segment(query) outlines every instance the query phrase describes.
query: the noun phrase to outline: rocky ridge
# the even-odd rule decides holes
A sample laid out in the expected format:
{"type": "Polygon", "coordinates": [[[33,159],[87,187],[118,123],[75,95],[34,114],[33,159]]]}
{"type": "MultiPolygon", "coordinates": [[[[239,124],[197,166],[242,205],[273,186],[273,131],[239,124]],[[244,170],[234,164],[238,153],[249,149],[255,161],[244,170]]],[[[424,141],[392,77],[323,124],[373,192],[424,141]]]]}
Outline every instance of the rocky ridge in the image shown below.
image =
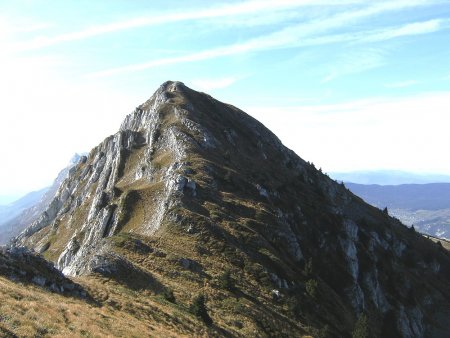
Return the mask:
{"type": "MultiPolygon", "coordinates": [[[[347,337],[362,314],[368,316],[373,336],[444,337],[450,299],[450,257],[447,251],[408,229],[395,219],[368,205],[288,149],[264,126],[235,107],[217,101],[205,94],[193,91],[181,83],[169,81],[163,84],[151,98],[126,117],[117,133],[107,138],[79,162],[60,186],[53,200],[43,215],[15,239],[14,244],[33,248],[55,263],[64,274],[74,276],[92,273],[110,274],[122,267],[134,272],[138,263],[125,254],[136,249],[117,252],[113,239],[124,233],[165,243],[175,239],[181,243],[188,241],[194,250],[190,257],[176,256],[178,268],[191,271],[202,286],[222,266],[243,276],[239,287],[253,297],[266,299],[259,306],[259,315],[248,315],[257,335],[277,333],[292,336],[304,331],[299,322],[325,330],[330,337],[347,337]],[[270,311],[271,306],[284,315],[283,319],[270,311]],[[258,316],[268,319],[262,323],[258,316]]],[[[231,329],[227,326],[228,334],[239,336],[240,325],[231,329]]],[[[173,254],[185,255],[184,248],[172,248],[173,254]]],[[[159,268],[151,272],[162,274],[159,268]]]]}

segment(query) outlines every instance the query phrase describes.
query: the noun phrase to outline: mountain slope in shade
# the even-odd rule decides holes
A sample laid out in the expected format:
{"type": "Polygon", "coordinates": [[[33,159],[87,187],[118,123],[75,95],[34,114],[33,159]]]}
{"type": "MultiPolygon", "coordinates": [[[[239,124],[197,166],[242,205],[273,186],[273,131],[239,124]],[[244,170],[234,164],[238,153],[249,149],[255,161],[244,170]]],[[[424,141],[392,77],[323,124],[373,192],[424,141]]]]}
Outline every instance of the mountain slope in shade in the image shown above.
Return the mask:
{"type": "Polygon", "coordinates": [[[114,296],[111,303],[99,297],[98,301],[111,308],[121,304],[122,294],[133,295],[138,309],[121,305],[119,310],[136,317],[147,314],[155,320],[145,321],[147,335],[154,333],[156,323],[162,323],[171,334],[255,337],[267,336],[294,337],[310,334],[316,336],[347,337],[367,319],[370,337],[446,337],[450,307],[450,255],[445,249],[411,230],[374,207],[367,204],[282,145],[278,138],[261,124],[237,108],[190,89],[179,82],[169,82],[163,84],[151,98],[126,117],[118,133],[107,138],[76,166],[59,188],[54,198],[42,216],[15,239],[15,245],[25,245],[40,252],[66,274],[88,284],[99,279],[114,296]]]}
{"type": "Polygon", "coordinates": [[[70,161],[67,167],[60,171],[51,186],[36,192],[32,192],[11,205],[14,214],[0,220],[0,245],[8,243],[8,241],[20,233],[29,225],[40,217],[53,199],[58,189],[65,179],[69,175],[70,169],[76,165],[81,158],[81,155],[75,154],[70,161]]]}

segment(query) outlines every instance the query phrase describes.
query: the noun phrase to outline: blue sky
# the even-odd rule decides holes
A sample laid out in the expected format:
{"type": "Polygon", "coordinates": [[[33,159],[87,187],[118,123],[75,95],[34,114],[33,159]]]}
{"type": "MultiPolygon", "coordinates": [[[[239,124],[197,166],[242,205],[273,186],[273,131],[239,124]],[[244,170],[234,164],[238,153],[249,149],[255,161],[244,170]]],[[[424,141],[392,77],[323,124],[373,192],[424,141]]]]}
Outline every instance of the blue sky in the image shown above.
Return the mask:
{"type": "Polygon", "coordinates": [[[88,151],[108,135],[114,133],[127,113],[144,101],[166,80],[180,80],[192,88],[207,92],[220,100],[234,104],[254,116],[275,132],[286,145],[327,172],[372,169],[396,169],[417,172],[450,173],[448,118],[450,97],[450,2],[429,0],[363,1],[329,0],[225,1],[34,1],[0,1],[0,88],[2,95],[0,102],[0,195],[16,195],[48,185],[75,152],[88,151]]]}

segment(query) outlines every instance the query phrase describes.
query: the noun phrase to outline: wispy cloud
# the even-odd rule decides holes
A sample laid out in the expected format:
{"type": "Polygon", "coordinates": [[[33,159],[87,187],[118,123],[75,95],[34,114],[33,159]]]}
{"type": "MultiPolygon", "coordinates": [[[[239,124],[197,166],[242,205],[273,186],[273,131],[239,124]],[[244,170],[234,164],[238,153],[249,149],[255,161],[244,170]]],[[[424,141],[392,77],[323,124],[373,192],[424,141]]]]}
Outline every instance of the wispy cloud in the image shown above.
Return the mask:
{"type": "Polygon", "coordinates": [[[442,28],[444,22],[448,23],[448,21],[440,19],[431,20],[406,24],[402,26],[386,29],[374,33],[362,39],[363,41],[368,42],[382,41],[390,39],[395,38],[406,36],[424,34],[436,32],[442,28]]]}
{"type": "Polygon", "coordinates": [[[408,80],[406,81],[402,81],[390,83],[383,85],[387,88],[393,88],[391,89],[398,88],[403,88],[412,86],[418,84],[419,82],[415,80],[408,80]]]}
{"type": "MultiPolygon", "coordinates": [[[[102,77],[116,74],[143,70],[166,65],[199,61],[232,55],[281,48],[301,47],[315,45],[320,45],[333,43],[352,42],[358,43],[388,40],[404,36],[429,33],[447,27],[442,25],[440,20],[432,20],[373,30],[331,35],[325,34],[330,30],[339,28],[366,17],[415,5],[423,4],[423,1],[416,1],[406,2],[401,1],[392,3],[382,3],[367,8],[336,14],[327,18],[316,19],[302,24],[292,25],[277,31],[240,43],[223,46],[175,57],[151,60],[147,62],[118,67],[93,73],[88,76],[102,77]]],[[[379,57],[376,61],[373,57],[366,60],[358,60],[354,71],[360,71],[376,67],[382,64],[379,57]]],[[[329,74],[324,82],[334,79],[337,75],[329,74]]]]}
{"type": "MultiPolygon", "coordinates": [[[[166,14],[161,14],[138,17],[100,25],[96,25],[74,32],[67,33],[55,36],[40,36],[33,40],[15,45],[15,50],[18,51],[37,49],[54,45],[59,43],[86,39],[100,35],[122,31],[141,27],[158,25],[191,20],[211,19],[223,17],[234,17],[244,15],[251,15],[253,18],[257,13],[291,9],[307,6],[342,5],[352,4],[361,2],[361,0],[286,0],[271,1],[266,0],[260,1],[248,1],[230,5],[215,6],[207,9],[172,13],[166,14]]],[[[282,15],[277,20],[283,20],[282,15]]]]}
{"type": "Polygon", "coordinates": [[[327,34],[320,36],[316,36],[298,41],[295,45],[300,47],[304,46],[319,45],[338,43],[343,43],[347,42],[356,44],[387,41],[388,40],[409,36],[425,34],[436,32],[440,30],[449,28],[450,20],[435,19],[437,20],[432,20],[410,23],[402,25],[386,27],[381,29],[374,29],[347,33],[335,34],[327,34]]]}
{"type": "Polygon", "coordinates": [[[318,21],[323,23],[323,30],[335,27],[338,22],[342,23],[363,17],[377,14],[383,12],[434,4],[434,0],[411,0],[383,1],[370,6],[363,0],[279,0],[275,1],[265,0],[244,1],[236,4],[216,6],[201,10],[190,10],[182,12],[168,13],[160,13],[127,19],[105,24],[95,25],[76,31],[53,36],[39,36],[32,40],[19,43],[14,46],[14,51],[23,51],[43,48],[61,43],[86,39],[97,36],[136,28],[194,20],[225,18],[233,18],[234,24],[248,25],[255,21],[257,14],[266,13],[270,14],[271,19],[281,23],[292,14],[288,10],[310,6],[331,6],[335,8],[340,6],[353,5],[361,9],[354,11],[345,11],[344,14],[318,21]],[[282,15],[273,15],[277,11],[285,11],[282,15]],[[242,19],[247,14],[248,20],[242,19]]]}

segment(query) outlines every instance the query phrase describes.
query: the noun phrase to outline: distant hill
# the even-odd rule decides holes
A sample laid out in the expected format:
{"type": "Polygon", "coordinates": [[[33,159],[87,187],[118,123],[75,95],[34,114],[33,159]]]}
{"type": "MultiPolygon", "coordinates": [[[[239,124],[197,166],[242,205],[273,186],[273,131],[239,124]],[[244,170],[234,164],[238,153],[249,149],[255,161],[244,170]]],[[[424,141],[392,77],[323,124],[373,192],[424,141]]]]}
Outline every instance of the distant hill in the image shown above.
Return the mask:
{"type": "Polygon", "coordinates": [[[334,179],[338,181],[350,182],[360,184],[398,185],[403,184],[413,184],[442,183],[450,183],[450,175],[428,174],[420,174],[402,171],[390,170],[380,170],[376,171],[365,171],[343,172],[333,172],[329,175],[334,179]]]}
{"type": "Polygon", "coordinates": [[[0,228],[5,223],[19,215],[20,213],[36,204],[42,197],[48,189],[48,187],[42,189],[37,191],[31,192],[22,197],[16,201],[5,205],[0,205],[0,228]]]}
{"type": "Polygon", "coordinates": [[[387,207],[391,215],[396,217],[409,226],[414,225],[417,230],[424,233],[441,238],[450,239],[450,183],[413,184],[395,185],[388,185],[384,186],[375,184],[369,185],[350,183],[344,183],[354,194],[359,196],[369,203],[379,208],[387,207]]]}
{"type": "Polygon", "coordinates": [[[69,173],[71,168],[78,163],[81,158],[81,155],[75,154],[70,161],[67,167],[61,170],[51,186],[38,191],[29,193],[15,202],[5,206],[0,206],[0,245],[6,244],[10,239],[17,235],[38,218],[47,207],[57,192],[59,187],[69,173]]]}

